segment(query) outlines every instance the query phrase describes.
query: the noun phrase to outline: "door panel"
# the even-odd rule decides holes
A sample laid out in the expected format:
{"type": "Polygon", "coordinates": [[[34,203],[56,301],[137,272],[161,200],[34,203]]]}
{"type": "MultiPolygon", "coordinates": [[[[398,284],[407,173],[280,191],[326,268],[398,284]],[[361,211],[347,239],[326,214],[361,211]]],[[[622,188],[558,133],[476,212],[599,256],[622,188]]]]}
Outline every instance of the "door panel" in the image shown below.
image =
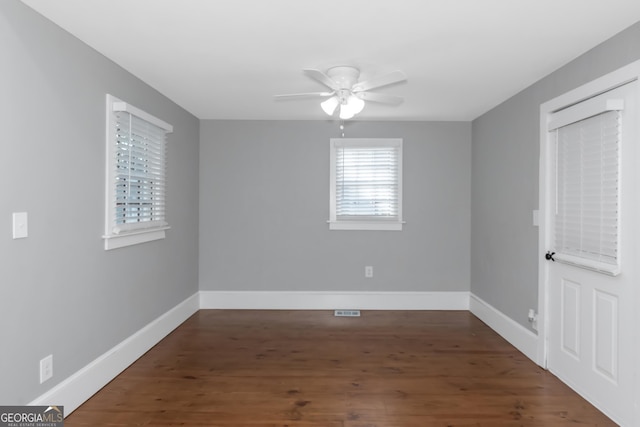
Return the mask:
{"type": "Polygon", "coordinates": [[[594,296],[594,315],[595,363],[594,363],[596,371],[617,384],[617,361],[619,357],[618,350],[618,334],[617,325],[619,316],[618,309],[618,297],[596,290],[594,296]]]}
{"type": "Polygon", "coordinates": [[[564,279],[562,282],[562,304],[561,308],[562,336],[562,347],[565,352],[579,360],[580,356],[580,311],[580,285],[572,281],[564,279]]]}

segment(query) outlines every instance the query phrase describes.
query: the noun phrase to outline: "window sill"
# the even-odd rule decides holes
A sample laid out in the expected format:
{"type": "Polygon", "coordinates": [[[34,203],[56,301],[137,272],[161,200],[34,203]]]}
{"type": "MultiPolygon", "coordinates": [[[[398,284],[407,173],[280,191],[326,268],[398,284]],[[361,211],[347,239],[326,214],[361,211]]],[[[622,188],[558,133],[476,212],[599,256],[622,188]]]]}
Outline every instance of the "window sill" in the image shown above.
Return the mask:
{"type": "Polygon", "coordinates": [[[613,276],[620,275],[621,269],[619,265],[614,265],[578,257],[571,255],[559,253],[554,255],[556,261],[562,263],[608,275],[613,276]]]}
{"type": "Polygon", "coordinates": [[[403,223],[405,222],[388,221],[390,222],[380,221],[328,221],[330,230],[353,230],[386,231],[402,231],[403,223]]]}
{"type": "Polygon", "coordinates": [[[104,242],[105,243],[104,250],[110,250],[135,245],[165,238],[165,231],[171,227],[167,227],[148,229],[118,234],[107,235],[103,236],[104,242]]]}

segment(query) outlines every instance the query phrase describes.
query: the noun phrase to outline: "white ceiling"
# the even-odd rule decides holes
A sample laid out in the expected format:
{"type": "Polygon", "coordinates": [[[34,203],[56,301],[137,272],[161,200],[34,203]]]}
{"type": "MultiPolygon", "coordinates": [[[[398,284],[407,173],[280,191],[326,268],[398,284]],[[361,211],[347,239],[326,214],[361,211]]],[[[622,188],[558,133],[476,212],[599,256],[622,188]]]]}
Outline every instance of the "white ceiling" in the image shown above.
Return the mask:
{"type": "Polygon", "coordinates": [[[358,119],[393,120],[472,120],[591,48],[640,20],[640,0],[227,0],[21,0],[28,5],[152,86],[201,119],[327,120],[316,99],[276,101],[272,95],[325,90],[324,86],[301,73],[303,68],[316,68],[324,71],[333,65],[354,65],[362,70],[361,80],[398,69],[407,73],[408,82],[382,88],[377,91],[405,97],[405,102],[397,107],[368,103],[358,119]]]}

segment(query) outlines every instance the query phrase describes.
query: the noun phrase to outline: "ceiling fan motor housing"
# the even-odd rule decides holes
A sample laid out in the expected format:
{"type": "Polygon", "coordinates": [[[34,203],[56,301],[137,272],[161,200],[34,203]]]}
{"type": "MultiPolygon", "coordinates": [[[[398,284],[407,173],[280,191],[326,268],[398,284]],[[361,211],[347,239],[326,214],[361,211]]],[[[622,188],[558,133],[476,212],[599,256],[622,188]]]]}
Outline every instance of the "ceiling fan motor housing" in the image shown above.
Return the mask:
{"type": "Polygon", "coordinates": [[[346,66],[336,66],[328,69],[327,74],[330,77],[337,83],[340,89],[351,91],[353,85],[357,83],[360,73],[358,69],[354,67],[346,66]]]}

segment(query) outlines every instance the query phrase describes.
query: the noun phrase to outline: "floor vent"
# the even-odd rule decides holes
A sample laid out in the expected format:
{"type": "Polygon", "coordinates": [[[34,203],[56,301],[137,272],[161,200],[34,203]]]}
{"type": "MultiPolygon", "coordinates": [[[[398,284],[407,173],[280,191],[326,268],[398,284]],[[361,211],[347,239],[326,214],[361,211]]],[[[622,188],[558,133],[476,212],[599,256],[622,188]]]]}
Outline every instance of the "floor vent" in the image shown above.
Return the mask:
{"type": "Polygon", "coordinates": [[[334,312],[334,316],[339,317],[360,317],[360,310],[335,310],[334,312]]]}

